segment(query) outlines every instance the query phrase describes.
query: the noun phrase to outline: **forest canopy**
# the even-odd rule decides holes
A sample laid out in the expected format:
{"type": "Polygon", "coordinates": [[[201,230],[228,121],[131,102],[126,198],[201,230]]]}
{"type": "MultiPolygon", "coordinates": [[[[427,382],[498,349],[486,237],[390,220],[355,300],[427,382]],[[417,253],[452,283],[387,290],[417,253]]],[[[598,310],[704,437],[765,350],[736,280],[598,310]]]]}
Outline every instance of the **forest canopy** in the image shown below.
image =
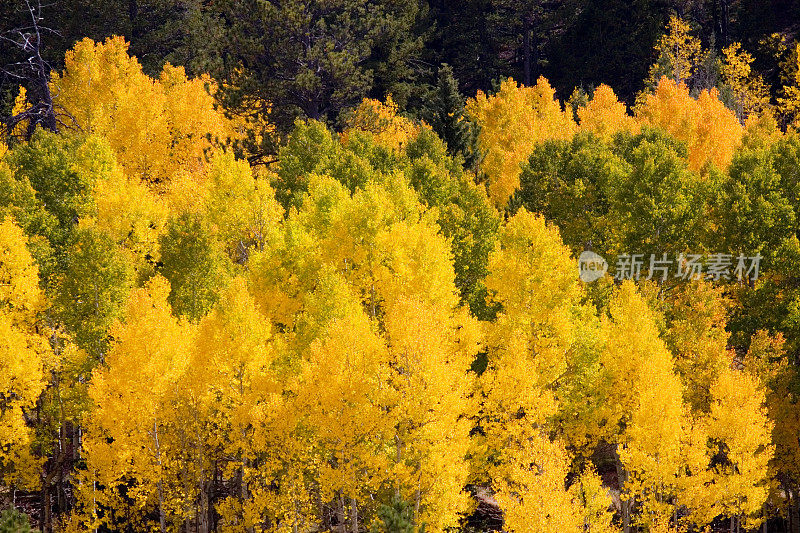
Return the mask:
{"type": "Polygon", "coordinates": [[[348,0],[337,2],[124,2],[108,1],[45,6],[1,0],[3,74],[0,149],[0,508],[0,531],[92,531],[358,533],[477,531],[585,533],[750,530],[800,532],[800,46],[794,33],[800,15],[778,3],[731,2],[661,3],[468,1],[463,3],[348,0]],[[588,32],[583,49],[607,37],[614,45],[593,55],[568,43],[575,35],[603,22],[611,38],[588,32]]]}

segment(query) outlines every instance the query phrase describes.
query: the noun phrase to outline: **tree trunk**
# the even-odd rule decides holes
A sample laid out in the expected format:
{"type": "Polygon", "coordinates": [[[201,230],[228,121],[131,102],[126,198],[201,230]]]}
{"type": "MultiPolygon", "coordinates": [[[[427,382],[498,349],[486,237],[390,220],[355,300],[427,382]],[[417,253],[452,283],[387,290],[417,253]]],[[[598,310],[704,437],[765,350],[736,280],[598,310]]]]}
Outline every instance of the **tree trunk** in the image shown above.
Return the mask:
{"type": "Polygon", "coordinates": [[[212,481],[209,487],[208,498],[208,520],[210,531],[216,531],[218,527],[218,517],[216,513],[214,502],[215,502],[215,498],[218,493],[218,489],[221,477],[221,472],[220,472],[218,463],[215,459],[213,467],[213,474],[212,481]]]}
{"type": "Polygon", "coordinates": [[[714,0],[711,2],[712,6],[712,23],[715,40],[721,40],[721,28],[720,23],[717,6],[717,0],[714,0]]]}
{"type": "Polygon", "coordinates": [[[41,485],[42,511],[42,516],[40,521],[40,525],[43,532],[50,533],[53,531],[52,518],[52,497],[51,490],[56,474],[62,470],[62,466],[65,455],[61,451],[52,457],[50,467],[43,473],[41,485]]]}
{"type": "Polygon", "coordinates": [[[43,481],[41,494],[42,500],[42,512],[41,523],[40,525],[43,533],[48,533],[52,532],[52,520],[51,513],[52,515],[50,489],[49,476],[45,476],[43,481]]]}
{"type": "Polygon", "coordinates": [[[352,533],[358,533],[358,509],[356,500],[353,498],[350,499],[351,505],[351,519],[352,527],[351,529],[352,533]]]}
{"type": "Polygon", "coordinates": [[[337,519],[337,530],[341,533],[347,533],[345,524],[346,520],[344,508],[344,504],[343,497],[340,490],[338,492],[335,501],[335,511],[337,519]]]}
{"type": "Polygon", "coordinates": [[[618,452],[614,449],[615,464],[617,472],[618,482],[620,494],[620,509],[623,526],[623,533],[631,533],[630,512],[630,500],[624,498],[624,487],[627,480],[627,474],[620,460],[618,452]]]}
{"type": "Polygon", "coordinates": [[[721,33],[722,41],[721,46],[728,46],[729,20],[729,4],[730,0],[721,0],[721,33]]]}
{"type": "Polygon", "coordinates": [[[798,519],[800,518],[800,514],[797,509],[800,509],[800,505],[798,503],[797,492],[796,488],[790,491],[789,508],[790,527],[791,533],[800,533],[800,522],[798,519]]]}
{"type": "Polygon", "coordinates": [[[165,516],[163,502],[163,492],[162,483],[160,479],[157,483],[157,487],[159,506],[159,524],[161,533],[166,533],[166,529],[165,516]]]}
{"type": "Polygon", "coordinates": [[[294,504],[295,508],[294,518],[292,528],[293,533],[299,533],[298,515],[299,515],[297,502],[298,501],[294,500],[294,504]]]}
{"type": "Polygon", "coordinates": [[[200,508],[198,514],[198,533],[209,533],[210,530],[209,525],[209,503],[208,492],[210,483],[206,480],[204,480],[201,485],[200,496],[200,508]]]}
{"type": "MultiPolygon", "coordinates": [[[[166,533],[166,523],[164,509],[164,505],[162,481],[160,475],[163,473],[159,472],[159,479],[157,484],[159,519],[159,524],[161,533],[166,533]]],[[[155,446],[157,463],[160,469],[162,465],[160,454],[160,449],[157,428],[157,422],[154,422],[154,430],[153,435],[155,446]]]]}

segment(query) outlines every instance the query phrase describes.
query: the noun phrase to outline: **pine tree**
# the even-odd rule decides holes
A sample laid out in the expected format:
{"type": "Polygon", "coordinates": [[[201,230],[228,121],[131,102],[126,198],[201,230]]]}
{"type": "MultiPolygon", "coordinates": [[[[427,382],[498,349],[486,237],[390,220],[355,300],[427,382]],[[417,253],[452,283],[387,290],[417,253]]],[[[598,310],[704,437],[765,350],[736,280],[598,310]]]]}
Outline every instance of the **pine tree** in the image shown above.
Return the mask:
{"type": "Polygon", "coordinates": [[[442,64],[438,72],[436,89],[433,93],[430,104],[424,109],[423,115],[433,129],[446,144],[448,148],[448,153],[452,156],[461,155],[464,159],[467,167],[472,168],[477,161],[478,156],[476,142],[476,125],[469,120],[465,113],[465,104],[466,100],[459,91],[458,83],[453,74],[453,70],[448,64],[442,64]]]}
{"type": "Polygon", "coordinates": [[[14,509],[5,509],[0,514],[0,533],[33,533],[38,530],[33,529],[30,524],[28,515],[25,514],[14,509]]]}
{"type": "Polygon", "coordinates": [[[669,20],[666,33],[660,38],[655,48],[659,55],[657,61],[651,67],[647,83],[651,88],[656,86],[662,77],[666,77],[678,85],[686,85],[698,69],[703,58],[703,54],[700,39],[691,34],[692,29],[689,23],[679,17],[672,15],[669,20]]]}
{"type": "Polygon", "coordinates": [[[511,78],[501,81],[499,92],[489,96],[481,91],[467,103],[467,112],[480,127],[478,138],[480,149],[486,153],[481,170],[487,175],[487,190],[492,201],[497,208],[503,209],[514,192],[519,186],[520,164],[526,160],[538,142],[550,139],[569,139],[578,128],[572,119],[572,112],[564,110],[555,96],[555,91],[544,77],[540,77],[535,86],[521,86],[511,78]]]}
{"type": "Polygon", "coordinates": [[[413,510],[411,504],[402,499],[399,495],[395,494],[389,503],[382,505],[378,512],[377,519],[371,529],[371,533],[425,533],[425,523],[417,527],[413,519],[413,510]]]}

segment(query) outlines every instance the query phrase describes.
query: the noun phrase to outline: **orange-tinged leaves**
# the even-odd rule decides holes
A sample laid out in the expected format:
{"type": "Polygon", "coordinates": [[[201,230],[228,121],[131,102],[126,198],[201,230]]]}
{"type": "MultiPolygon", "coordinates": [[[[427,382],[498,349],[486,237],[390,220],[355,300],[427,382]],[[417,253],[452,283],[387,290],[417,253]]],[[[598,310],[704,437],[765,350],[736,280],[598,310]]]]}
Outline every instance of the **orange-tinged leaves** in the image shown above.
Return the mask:
{"type": "Polygon", "coordinates": [[[223,143],[236,136],[230,123],[216,107],[213,96],[214,86],[208,76],[189,80],[181,67],[165,66],[160,79],[154,79],[144,74],[136,58],[128,55],[128,43],[121,37],[113,37],[100,44],[86,38],[66,54],[64,72],[53,76],[52,84],[57,106],[62,108],[68,122],[73,121],[82,131],[102,135],[108,139],[126,173],[134,177],[157,183],[168,181],[176,170],[195,172],[204,166],[206,152],[219,143],[223,143]]]}
{"type": "Polygon", "coordinates": [[[577,113],[581,130],[591,132],[605,140],[609,140],[618,132],[623,131],[635,133],[639,126],[627,112],[626,105],[618,100],[613,90],[605,84],[601,84],[595,90],[592,98],[586,106],[578,108],[577,113]]]}
{"type": "Polygon", "coordinates": [[[662,128],[677,139],[686,143],[689,153],[689,165],[691,169],[699,172],[704,170],[707,164],[712,163],[722,170],[727,169],[743,137],[743,128],[732,111],[726,108],[719,98],[716,89],[701,92],[697,99],[691,97],[687,87],[663,77],[659,82],[654,94],[646,95],[636,110],[636,118],[642,124],[662,128]]]}
{"type": "Polygon", "coordinates": [[[486,154],[481,169],[487,174],[489,195],[496,207],[502,208],[519,185],[520,164],[526,160],[537,142],[548,139],[569,139],[577,128],[570,113],[566,112],[555,97],[555,91],[542,76],[533,87],[520,86],[510,78],[503,81],[498,92],[491,96],[479,91],[476,97],[467,103],[467,112],[480,124],[479,145],[486,154]]]}
{"type": "Polygon", "coordinates": [[[360,131],[372,134],[377,144],[398,152],[410,142],[419,132],[420,126],[410,120],[399,115],[397,106],[389,95],[383,103],[378,100],[370,99],[364,99],[356,109],[353,116],[348,120],[347,128],[342,135],[343,144],[347,144],[348,136],[351,131],[360,131]]]}

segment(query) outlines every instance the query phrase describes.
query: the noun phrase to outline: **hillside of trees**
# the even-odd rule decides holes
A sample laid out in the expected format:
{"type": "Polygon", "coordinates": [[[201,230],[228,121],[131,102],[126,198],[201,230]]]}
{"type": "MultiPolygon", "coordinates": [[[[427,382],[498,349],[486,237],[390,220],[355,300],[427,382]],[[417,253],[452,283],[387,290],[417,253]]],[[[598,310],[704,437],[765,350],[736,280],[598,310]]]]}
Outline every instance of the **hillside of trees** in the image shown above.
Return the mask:
{"type": "Polygon", "coordinates": [[[42,532],[539,533],[800,532],[800,40],[800,9],[788,1],[625,2],[469,0],[461,3],[379,0],[297,1],[76,1],[47,5],[0,0],[2,91],[0,147],[0,532],[42,532]],[[585,279],[584,257],[603,264],[595,279],[585,279]]]}

